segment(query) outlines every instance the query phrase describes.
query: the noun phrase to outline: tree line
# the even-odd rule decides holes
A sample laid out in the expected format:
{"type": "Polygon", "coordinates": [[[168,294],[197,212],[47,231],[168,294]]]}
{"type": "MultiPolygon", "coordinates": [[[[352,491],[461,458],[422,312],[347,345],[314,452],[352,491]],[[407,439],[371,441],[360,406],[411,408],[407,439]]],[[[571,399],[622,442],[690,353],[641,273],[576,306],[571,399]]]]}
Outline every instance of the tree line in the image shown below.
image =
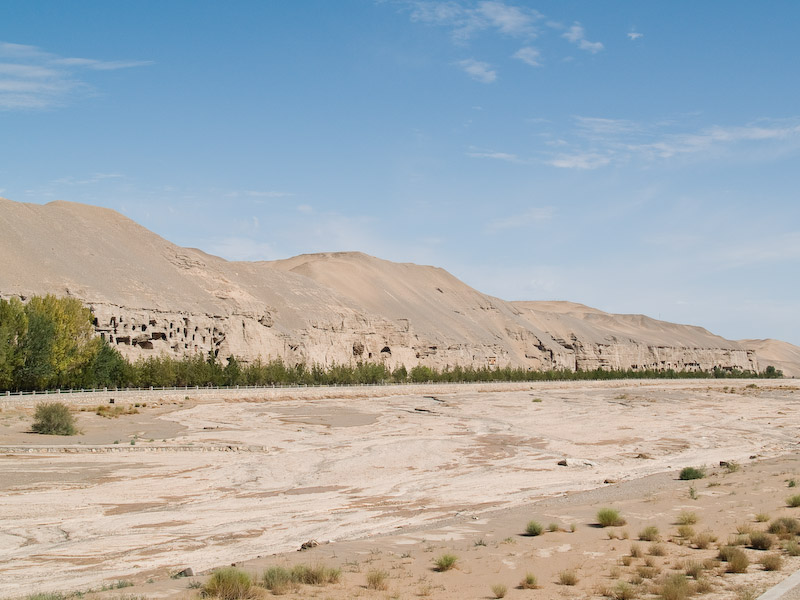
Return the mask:
{"type": "Polygon", "coordinates": [[[364,362],[326,366],[301,364],[287,365],[280,359],[258,360],[245,364],[233,356],[222,361],[213,355],[188,355],[179,359],[161,355],[129,361],[104,340],[94,335],[91,311],[78,300],[47,295],[32,297],[26,304],[15,298],[0,301],[0,390],[84,389],[110,387],[252,386],[287,385],[331,385],[438,382],[493,382],[665,378],[731,378],[782,377],[782,373],[771,366],[761,373],[716,368],[712,371],[638,370],[560,370],[532,371],[524,368],[507,366],[502,368],[449,366],[439,370],[421,364],[409,369],[402,365],[392,370],[382,363],[364,362]]]}

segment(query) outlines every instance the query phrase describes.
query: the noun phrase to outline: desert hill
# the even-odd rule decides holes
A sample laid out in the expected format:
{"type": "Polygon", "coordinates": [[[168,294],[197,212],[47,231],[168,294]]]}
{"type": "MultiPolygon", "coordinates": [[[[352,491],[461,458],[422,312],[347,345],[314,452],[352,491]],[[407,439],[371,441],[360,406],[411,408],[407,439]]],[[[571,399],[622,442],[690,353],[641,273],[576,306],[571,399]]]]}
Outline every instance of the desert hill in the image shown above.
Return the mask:
{"type": "Polygon", "coordinates": [[[246,360],[281,357],[288,362],[344,363],[356,360],[383,360],[390,366],[424,364],[439,368],[449,365],[513,365],[534,369],[563,368],[764,369],[768,363],[796,373],[800,364],[800,349],[785,343],[737,342],[726,340],[698,327],[672,324],[639,315],[614,315],[571,302],[509,302],[480,293],[440,268],[390,262],[359,253],[328,253],[303,255],[281,261],[231,262],[195,249],[178,247],[113,210],[61,201],[42,205],[19,203],[0,198],[0,254],[4,259],[0,277],[0,294],[4,297],[50,293],[78,297],[94,309],[96,330],[130,358],[164,352],[178,357],[188,352],[213,352],[224,358],[233,354],[246,360]]]}

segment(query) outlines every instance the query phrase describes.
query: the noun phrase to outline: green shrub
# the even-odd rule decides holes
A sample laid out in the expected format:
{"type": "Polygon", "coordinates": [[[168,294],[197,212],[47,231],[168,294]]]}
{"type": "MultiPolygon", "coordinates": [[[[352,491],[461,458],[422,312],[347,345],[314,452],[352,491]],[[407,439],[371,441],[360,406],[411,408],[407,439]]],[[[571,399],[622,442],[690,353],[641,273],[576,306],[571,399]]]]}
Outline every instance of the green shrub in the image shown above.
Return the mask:
{"type": "Polygon", "coordinates": [[[447,571],[455,567],[455,566],[459,558],[455,555],[447,553],[449,554],[444,554],[437,558],[434,562],[437,571],[442,572],[447,571]]]}
{"type": "Polygon", "coordinates": [[[789,540],[784,544],[784,549],[789,556],[800,556],[800,544],[798,544],[796,540],[789,540]]]}
{"type": "Polygon", "coordinates": [[[496,599],[497,598],[504,598],[507,592],[507,586],[503,584],[495,584],[490,587],[496,599]]]}
{"type": "Polygon", "coordinates": [[[690,539],[696,535],[695,530],[689,525],[680,525],[677,529],[677,533],[679,537],[686,539],[690,539]]]}
{"type": "Polygon", "coordinates": [[[538,581],[536,576],[528,571],[525,576],[521,581],[519,587],[523,589],[536,589],[538,586],[538,581]]]}
{"type": "Polygon", "coordinates": [[[754,518],[755,518],[756,522],[763,523],[769,521],[769,514],[765,513],[759,513],[757,514],[756,514],[754,518]]]}
{"type": "Polygon", "coordinates": [[[597,521],[601,527],[607,527],[614,526],[616,527],[625,525],[626,523],[625,519],[620,514],[618,510],[610,508],[603,508],[597,511],[597,521]]]}
{"type": "Polygon", "coordinates": [[[385,570],[373,569],[368,572],[366,577],[367,581],[367,588],[374,590],[384,590],[388,589],[388,585],[387,580],[389,575],[385,570]]]}
{"type": "Polygon", "coordinates": [[[558,524],[554,522],[553,522],[548,525],[548,531],[553,532],[557,532],[561,529],[560,528],[558,524]]]}
{"type": "Polygon", "coordinates": [[[243,570],[232,567],[226,567],[217,570],[213,573],[202,589],[205,595],[222,600],[240,600],[248,598],[252,595],[253,582],[249,574],[243,570]]]}
{"type": "Polygon", "coordinates": [[[705,477],[705,470],[701,468],[691,467],[685,467],[680,471],[679,478],[681,480],[692,480],[701,479],[705,477]]]}
{"type": "Polygon", "coordinates": [[[526,530],[526,535],[531,536],[538,536],[542,534],[544,530],[542,524],[534,520],[527,523],[526,530]]]}
{"type": "Polygon", "coordinates": [[[676,521],[678,525],[693,525],[697,523],[698,519],[697,514],[693,512],[687,511],[682,511],[678,516],[676,521]]]}
{"type": "Polygon", "coordinates": [[[75,425],[75,420],[68,407],[64,404],[60,402],[45,402],[36,405],[32,430],[37,433],[43,434],[69,436],[78,434],[75,425]]]}
{"type": "Polygon", "coordinates": [[[638,591],[636,587],[625,581],[618,581],[614,587],[609,592],[611,598],[615,600],[632,600],[638,597],[638,591]]]}
{"type": "Polygon", "coordinates": [[[800,495],[794,495],[787,498],[786,502],[789,507],[800,507],[800,495]]]}
{"type": "Polygon", "coordinates": [[[727,571],[733,573],[745,573],[749,564],[749,560],[746,554],[740,548],[734,548],[728,555],[727,563],[728,563],[727,571]]]}
{"type": "Polygon", "coordinates": [[[274,566],[267,569],[263,577],[263,583],[265,588],[277,594],[284,594],[294,587],[296,582],[293,580],[291,571],[286,568],[278,566],[274,566]]]}
{"type": "Polygon", "coordinates": [[[292,580],[298,583],[310,585],[321,585],[338,582],[341,576],[341,569],[328,568],[322,565],[309,566],[304,564],[294,565],[291,571],[292,580]]]}
{"type": "Polygon", "coordinates": [[[654,542],[660,540],[660,536],[658,528],[654,526],[648,526],[639,532],[639,539],[643,541],[649,541],[654,542]]]}
{"type": "Polygon", "coordinates": [[[768,533],[764,532],[753,532],[749,535],[750,546],[755,549],[760,550],[769,550],[772,546],[774,542],[774,537],[768,533]]]}

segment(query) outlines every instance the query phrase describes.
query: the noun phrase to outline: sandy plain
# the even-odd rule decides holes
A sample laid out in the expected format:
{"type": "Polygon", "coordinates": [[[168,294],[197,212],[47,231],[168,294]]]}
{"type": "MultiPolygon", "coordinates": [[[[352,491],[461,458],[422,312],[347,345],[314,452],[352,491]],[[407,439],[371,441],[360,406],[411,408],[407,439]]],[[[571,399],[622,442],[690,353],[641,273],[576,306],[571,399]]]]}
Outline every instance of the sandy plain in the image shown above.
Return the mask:
{"type": "MultiPolygon", "coordinates": [[[[99,594],[118,598],[123,592],[153,597],[196,597],[185,581],[169,577],[186,566],[198,573],[235,562],[258,573],[269,565],[320,562],[343,569],[341,582],[322,588],[304,587],[285,596],[300,598],[402,597],[491,598],[490,584],[506,584],[509,596],[595,598],[617,579],[635,577],[638,564],[619,566],[642,526],[657,525],[664,538],[665,556],[649,558],[664,573],[688,558],[702,560],[716,555],[716,547],[701,552],[675,536],[675,519],[681,510],[699,514],[698,530],[709,529],[722,543],[745,522],[758,529],[756,513],[797,516],[785,504],[787,481],[800,474],[797,456],[800,389],[794,381],[718,381],[714,380],[545,383],[483,386],[305,390],[265,393],[167,395],[157,392],[137,398],[139,412],[109,419],[87,410],[77,413],[82,434],[70,439],[29,434],[34,400],[4,404],[0,417],[0,597],[24,596],[33,592],[84,590],[130,579],[135,587],[99,594]],[[600,506],[619,507],[629,522],[610,539],[608,531],[593,526],[600,506]],[[677,481],[677,471],[684,466],[717,466],[722,459],[742,465],[736,473],[715,467],[699,482],[677,481]],[[459,567],[443,574],[432,571],[433,559],[445,551],[459,555],[459,567]],[[388,572],[387,591],[366,590],[364,577],[371,568],[388,572]],[[536,537],[521,536],[528,519],[557,524],[559,530],[536,537]],[[540,589],[518,591],[515,587],[528,570],[538,575],[540,589]],[[558,585],[558,572],[576,568],[580,579],[576,586],[558,585]],[[295,551],[310,538],[322,544],[308,552],[295,551]]],[[[765,587],[799,566],[798,559],[786,557],[782,572],[766,572],[752,564],[748,573],[723,576],[717,567],[709,598],[737,598],[744,586],[765,587]]],[[[748,549],[754,563],[762,554],[748,549]]],[[[133,407],[133,398],[116,403],[133,407]]]]}

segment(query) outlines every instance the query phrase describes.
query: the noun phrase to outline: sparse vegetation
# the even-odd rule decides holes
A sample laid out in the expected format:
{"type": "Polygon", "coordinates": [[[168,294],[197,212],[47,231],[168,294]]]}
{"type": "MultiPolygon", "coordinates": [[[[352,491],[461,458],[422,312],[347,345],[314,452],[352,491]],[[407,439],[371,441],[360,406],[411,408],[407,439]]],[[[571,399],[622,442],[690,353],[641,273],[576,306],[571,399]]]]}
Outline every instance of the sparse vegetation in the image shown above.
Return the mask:
{"type": "Polygon", "coordinates": [[[763,523],[769,521],[770,517],[769,514],[765,513],[757,513],[754,518],[756,522],[763,523]]]}
{"type": "Polygon", "coordinates": [[[34,416],[34,422],[31,428],[34,432],[42,434],[68,436],[76,435],[77,431],[74,417],[67,406],[60,402],[45,402],[36,405],[34,416]]]}
{"type": "Polygon", "coordinates": [[[453,554],[446,553],[438,557],[434,562],[437,571],[442,572],[448,571],[455,567],[458,560],[457,556],[453,554]]]}
{"type": "Polygon", "coordinates": [[[630,556],[634,558],[638,558],[642,556],[643,556],[643,552],[638,544],[634,543],[630,545],[630,556]]]}
{"type": "Polygon", "coordinates": [[[786,501],[788,506],[793,508],[798,507],[800,507],[800,494],[796,495],[794,495],[789,497],[786,501]]]}
{"type": "Polygon", "coordinates": [[[677,529],[678,536],[685,539],[689,539],[693,538],[696,534],[694,528],[689,525],[680,525],[677,529]]]}
{"type": "Polygon", "coordinates": [[[796,540],[792,539],[787,541],[784,545],[784,551],[790,556],[800,556],[800,544],[798,544],[796,540]]]}
{"type": "Polygon", "coordinates": [[[800,533],[800,520],[793,517],[782,517],[772,521],[769,526],[767,531],[772,534],[782,537],[795,535],[800,533]]]}
{"type": "Polygon", "coordinates": [[[507,592],[507,586],[503,584],[497,584],[491,585],[491,589],[496,599],[497,598],[504,598],[507,592]]]}
{"type": "Polygon", "coordinates": [[[727,564],[728,562],[727,571],[733,573],[742,573],[746,572],[748,565],[749,567],[750,562],[745,552],[738,548],[734,548],[728,553],[727,564]]]}
{"type": "Polygon", "coordinates": [[[750,546],[755,549],[760,550],[769,550],[772,546],[774,542],[774,538],[771,534],[764,532],[752,532],[749,536],[750,546]]]}
{"type": "Polygon", "coordinates": [[[280,566],[274,566],[268,568],[265,572],[263,578],[263,584],[265,588],[276,594],[284,594],[294,587],[296,587],[296,582],[293,580],[291,570],[280,566]]]}
{"type": "Polygon", "coordinates": [[[298,583],[310,585],[322,585],[326,584],[337,583],[341,577],[341,569],[335,568],[330,568],[323,565],[319,565],[309,566],[304,564],[294,565],[291,571],[292,580],[298,583]]]}
{"type": "Polygon", "coordinates": [[[538,586],[538,581],[536,576],[532,573],[528,572],[521,581],[519,585],[520,589],[536,589],[538,586]]]}
{"type": "Polygon", "coordinates": [[[548,526],[548,531],[551,532],[558,532],[560,529],[559,525],[555,522],[551,522],[548,526]]]}
{"type": "Polygon", "coordinates": [[[598,522],[601,527],[609,527],[613,526],[616,527],[625,525],[626,523],[625,519],[621,516],[618,510],[610,508],[603,508],[598,511],[596,516],[598,522]]]}
{"type": "Polygon", "coordinates": [[[663,600],[686,600],[691,594],[691,588],[688,579],[681,573],[672,573],[664,578],[659,589],[659,597],[663,600]]]}
{"type": "Polygon", "coordinates": [[[680,471],[679,478],[681,480],[692,480],[701,479],[705,477],[705,470],[701,468],[691,467],[685,467],[680,471]]]}
{"type": "Polygon", "coordinates": [[[666,549],[663,544],[655,543],[651,543],[649,550],[649,554],[652,556],[664,556],[666,553],[666,549]]]}
{"type": "Polygon", "coordinates": [[[684,571],[687,576],[692,578],[696,580],[700,578],[705,569],[703,564],[697,561],[688,561],[684,567],[684,571]]]}
{"type": "Polygon", "coordinates": [[[676,520],[678,525],[693,525],[698,522],[698,518],[695,512],[686,511],[682,511],[678,516],[676,520]]]}
{"type": "Polygon", "coordinates": [[[542,524],[534,520],[532,520],[527,523],[525,531],[526,535],[531,536],[538,536],[542,534],[544,530],[542,524]]]}

